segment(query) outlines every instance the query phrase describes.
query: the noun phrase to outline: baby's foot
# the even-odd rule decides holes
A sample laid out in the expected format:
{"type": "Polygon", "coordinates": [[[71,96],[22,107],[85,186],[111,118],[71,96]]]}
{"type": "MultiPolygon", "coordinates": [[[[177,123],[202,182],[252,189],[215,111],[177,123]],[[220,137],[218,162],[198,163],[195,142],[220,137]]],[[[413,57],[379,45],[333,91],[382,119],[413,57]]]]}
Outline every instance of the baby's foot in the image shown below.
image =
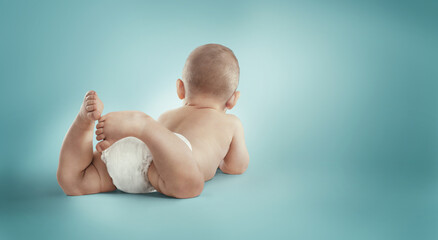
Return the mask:
{"type": "Polygon", "coordinates": [[[97,151],[101,152],[111,146],[112,144],[120,139],[130,136],[137,136],[145,124],[145,120],[149,119],[147,115],[141,112],[137,111],[124,111],[120,112],[112,112],[105,115],[100,118],[98,123],[96,126],[96,138],[99,142],[96,146],[97,151]]]}
{"type": "Polygon", "coordinates": [[[100,118],[104,108],[104,104],[103,103],[97,95],[98,94],[94,91],[88,91],[86,95],[85,96],[84,101],[81,107],[80,114],[81,117],[88,120],[95,121],[99,119],[100,118]]]}

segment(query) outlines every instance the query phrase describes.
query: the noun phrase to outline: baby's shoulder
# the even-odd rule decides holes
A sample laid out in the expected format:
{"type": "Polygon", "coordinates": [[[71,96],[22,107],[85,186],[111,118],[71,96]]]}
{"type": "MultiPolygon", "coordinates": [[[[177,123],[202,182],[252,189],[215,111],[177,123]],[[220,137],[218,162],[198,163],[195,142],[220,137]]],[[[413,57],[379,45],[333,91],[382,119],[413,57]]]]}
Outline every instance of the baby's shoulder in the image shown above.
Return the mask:
{"type": "Polygon", "coordinates": [[[242,126],[241,120],[235,115],[233,114],[225,114],[226,119],[228,120],[228,124],[234,128],[241,128],[242,126]]]}
{"type": "Polygon", "coordinates": [[[162,123],[167,121],[171,118],[172,118],[173,114],[174,116],[175,114],[176,109],[171,109],[173,110],[169,110],[163,113],[159,116],[157,120],[158,120],[158,122],[162,123]]]}
{"type": "Polygon", "coordinates": [[[240,120],[236,115],[227,113],[226,112],[225,116],[228,120],[229,118],[229,121],[236,122],[240,122],[240,120]]]}

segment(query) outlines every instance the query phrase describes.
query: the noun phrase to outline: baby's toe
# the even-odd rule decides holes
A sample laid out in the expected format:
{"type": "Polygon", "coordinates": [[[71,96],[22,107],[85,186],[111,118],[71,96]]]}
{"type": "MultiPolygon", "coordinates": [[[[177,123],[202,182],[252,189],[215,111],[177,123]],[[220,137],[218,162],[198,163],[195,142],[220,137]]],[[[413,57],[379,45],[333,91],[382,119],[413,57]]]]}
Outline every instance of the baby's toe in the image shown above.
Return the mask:
{"type": "Polygon", "coordinates": [[[98,120],[101,116],[101,112],[100,112],[96,110],[96,111],[91,112],[93,113],[93,118],[94,120],[98,120]]]}
{"type": "Polygon", "coordinates": [[[96,111],[90,111],[87,113],[87,117],[92,120],[95,121],[99,119],[101,114],[100,112],[96,111]]]}
{"type": "Polygon", "coordinates": [[[96,95],[96,92],[92,90],[90,91],[89,91],[86,93],[84,98],[85,98],[86,101],[88,99],[86,98],[91,98],[91,97],[96,95]]]}
{"type": "Polygon", "coordinates": [[[96,148],[98,152],[102,152],[107,149],[107,148],[111,146],[111,145],[109,141],[105,140],[106,141],[99,142],[96,146],[96,148]]]}
{"type": "Polygon", "coordinates": [[[102,145],[100,141],[96,146],[96,150],[99,152],[100,152],[104,151],[102,149],[102,145]]]}
{"type": "Polygon", "coordinates": [[[96,136],[96,140],[100,141],[101,140],[105,139],[105,135],[103,134],[104,133],[100,134],[96,136]]]}
{"type": "Polygon", "coordinates": [[[92,95],[86,95],[85,100],[87,101],[91,100],[95,100],[96,99],[96,95],[94,94],[92,95]]]}
{"type": "Polygon", "coordinates": [[[104,122],[110,113],[104,115],[99,119],[99,123],[102,122],[104,122]]]}
{"type": "Polygon", "coordinates": [[[103,128],[100,128],[96,130],[95,133],[97,135],[99,135],[103,133],[103,128]]]}
{"type": "Polygon", "coordinates": [[[87,92],[85,96],[86,97],[91,95],[95,95],[97,93],[93,90],[91,90],[87,92]]]}
{"type": "Polygon", "coordinates": [[[92,99],[88,99],[90,100],[87,100],[85,105],[88,106],[93,105],[97,105],[97,101],[92,99]]]}
{"type": "Polygon", "coordinates": [[[90,112],[91,111],[92,111],[96,110],[96,106],[94,105],[88,105],[84,108],[86,108],[86,110],[90,112]]]}
{"type": "Polygon", "coordinates": [[[103,128],[104,126],[104,122],[102,122],[98,121],[100,122],[96,125],[96,128],[100,129],[98,128],[103,128]]]}

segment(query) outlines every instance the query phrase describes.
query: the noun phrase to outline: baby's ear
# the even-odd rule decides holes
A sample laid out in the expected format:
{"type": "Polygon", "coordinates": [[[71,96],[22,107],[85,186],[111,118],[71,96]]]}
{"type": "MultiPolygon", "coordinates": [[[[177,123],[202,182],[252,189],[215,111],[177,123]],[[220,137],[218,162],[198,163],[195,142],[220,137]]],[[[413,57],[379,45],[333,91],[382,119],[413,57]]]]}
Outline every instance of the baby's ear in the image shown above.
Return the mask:
{"type": "Polygon", "coordinates": [[[230,98],[226,103],[226,108],[230,110],[236,105],[238,98],[239,100],[240,95],[240,91],[235,91],[237,92],[234,92],[232,96],[230,98]]]}
{"type": "Polygon", "coordinates": [[[181,99],[181,100],[185,98],[185,91],[184,82],[180,79],[179,78],[176,82],[177,92],[177,96],[178,94],[179,99],[181,99]]]}

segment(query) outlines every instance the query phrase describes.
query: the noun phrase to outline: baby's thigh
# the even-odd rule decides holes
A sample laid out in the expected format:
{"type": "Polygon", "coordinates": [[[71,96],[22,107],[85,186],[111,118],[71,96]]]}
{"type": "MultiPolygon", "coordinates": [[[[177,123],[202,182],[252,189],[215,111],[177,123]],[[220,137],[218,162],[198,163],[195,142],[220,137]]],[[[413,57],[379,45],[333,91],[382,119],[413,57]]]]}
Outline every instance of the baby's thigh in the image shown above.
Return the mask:
{"type": "Polygon", "coordinates": [[[114,191],[116,188],[111,177],[108,172],[106,165],[102,160],[101,157],[101,153],[95,151],[93,155],[93,159],[92,163],[95,167],[98,172],[100,178],[101,192],[103,192],[114,191]]]}
{"type": "Polygon", "coordinates": [[[154,161],[152,161],[149,166],[147,174],[147,178],[148,178],[150,184],[159,192],[168,196],[171,196],[171,194],[169,190],[167,189],[165,184],[163,180],[157,170],[154,164],[154,161]]]}

